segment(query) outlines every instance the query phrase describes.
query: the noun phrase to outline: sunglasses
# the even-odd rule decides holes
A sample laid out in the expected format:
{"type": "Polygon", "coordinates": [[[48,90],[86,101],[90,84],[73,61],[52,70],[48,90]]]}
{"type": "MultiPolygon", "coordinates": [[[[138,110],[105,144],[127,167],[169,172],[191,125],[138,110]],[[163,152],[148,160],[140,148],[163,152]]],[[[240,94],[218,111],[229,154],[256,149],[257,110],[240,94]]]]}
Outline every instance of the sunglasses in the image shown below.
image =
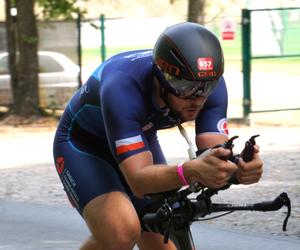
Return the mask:
{"type": "Polygon", "coordinates": [[[207,97],[210,95],[217,85],[219,80],[201,81],[191,81],[184,79],[180,79],[173,76],[167,73],[163,73],[163,74],[165,78],[173,89],[175,90],[177,97],[184,99],[193,99],[199,97],[207,97]]]}

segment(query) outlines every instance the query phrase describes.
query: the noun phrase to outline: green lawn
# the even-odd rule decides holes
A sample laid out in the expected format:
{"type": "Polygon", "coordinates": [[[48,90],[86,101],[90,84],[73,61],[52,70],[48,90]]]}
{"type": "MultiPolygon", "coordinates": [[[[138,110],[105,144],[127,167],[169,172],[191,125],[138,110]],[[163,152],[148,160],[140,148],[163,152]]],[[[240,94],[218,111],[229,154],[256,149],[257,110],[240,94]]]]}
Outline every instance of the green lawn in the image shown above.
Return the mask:
{"type": "MultiPolygon", "coordinates": [[[[280,72],[295,75],[299,75],[299,71],[300,57],[292,57],[288,58],[262,59],[252,59],[252,71],[276,72],[280,72]]],[[[242,67],[241,59],[242,59],[240,43],[237,38],[237,41],[223,41],[222,44],[224,52],[225,62],[225,70],[237,70],[241,71],[242,67]]],[[[100,48],[90,48],[88,49],[83,49],[83,56],[82,58],[83,62],[83,66],[93,64],[97,64],[101,62],[101,53],[100,48]]],[[[139,49],[145,49],[151,47],[146,45],[142,46],[135,47],[107,47],[106,58],[108,58],[113,55],[125,51],[139,49]]]]}

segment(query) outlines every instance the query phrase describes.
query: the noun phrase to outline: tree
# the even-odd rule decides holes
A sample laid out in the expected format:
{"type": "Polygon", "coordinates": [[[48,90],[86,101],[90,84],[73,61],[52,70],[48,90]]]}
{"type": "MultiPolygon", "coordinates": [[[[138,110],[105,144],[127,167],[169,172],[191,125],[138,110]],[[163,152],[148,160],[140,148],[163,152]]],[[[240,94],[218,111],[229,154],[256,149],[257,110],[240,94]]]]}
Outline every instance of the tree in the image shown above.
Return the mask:
{"type": "MultiPolygon", "coordinates": [[[[11,89],[13,90],[17,90],[18,81],[17,72],[16,51],[16,22],[15,17],[11,15],[11,11],[12,7],[11,2],[10,0],[6,0],[5,3],[6,23],[6,35],[8,55],[8,59],[9,65],[8,64],[10,74],[11,76],[11,89]]],[[[12,91],[13,100],[17,99],[17,95],[16,91],[12,91]]]]}
{"type": "Polygon", "coordinates": [[[203,24],[204,24],[205,19],[205,15],[204,11],[206,0],[189,0],[188,3],[188,17],[187,21],[192,22],[203,24]]]}
{"type": "MultiPolygon", "coordinates": [[[[205,8],[206,0],[188,0],[188,6],[187,21],[192,22],[203,24],[204,24],[205,20],[205,14],[204,10],[205,8]]],[[[170,0],[170,4],[174,4],[175,0],[170,0]]]]}
{"type": "Polygon", "coordinates": [[[70,17],[73,12],[78,12],[78,9],[74,7],[75,5],[74,1],[70,0],[5,0],[6,18],[7,43],[9,56],[9,69],[11,77],[11,85],[13,101],[11,112],[17,115],[23,116],[40,115],[41,111],[39,107],[38,76],[38,57],[37,53],[38,49],[38,35],[35,11],[35,3],[37,2],[43,9],[44,17],[48,18],[61,16],[70,17]],[[11,11],[12,7],[17,10],[17,16],[12,16],[11,11]]]}
{"type": "Polygon", "coordinates": [[[45,19],[58,18],[71,18],[74,13],[78,14],[79,13],[84,13],[84,11],[79,9],[77,6],[77,2],[79,3],[85,0],[36,0],[36,1],[43,11],[43,16],[45,19]]]}
{"type": "Polygon", "coordinates": [[[9,66],[11,77],[11,85],[13,100],[12,112],[15,114],[24,116],[29,115],[35,115],[39,113],[38,104],[38,61],[37,57],[38,37],[35,17],[34,12],[34,0],[15,0],[17,1],[6,0],[6,19],[7,35],[9,58],[9,66]],[[11,16],[11,7],[15,7],[17,11],[17,16],[11,16]]]}

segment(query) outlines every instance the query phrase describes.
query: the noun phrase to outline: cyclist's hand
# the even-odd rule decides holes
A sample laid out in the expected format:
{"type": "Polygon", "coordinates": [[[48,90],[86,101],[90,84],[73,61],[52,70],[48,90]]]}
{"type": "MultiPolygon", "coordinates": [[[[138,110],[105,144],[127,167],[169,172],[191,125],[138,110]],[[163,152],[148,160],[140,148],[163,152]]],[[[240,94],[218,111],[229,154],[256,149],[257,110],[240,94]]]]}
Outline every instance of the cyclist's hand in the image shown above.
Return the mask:
{"type": "Polygon", "coordinates": [[[259,181],[262,175],[263,171],[263,163],[259,156],[259,148],[256,144],[254,147],[254,154],[253,158],[254,159],[249,162],[244,162],[241,157],[239,160],[238,165],[238,169],[236,173],[236,176],[238,180],[241,184],[251,184],[255,183],[259,181]]]}
{"type": "Polygon", "coordinates": [[[203,185],[212,188],[219,188],[226,185],[231,176],[237,169],[237,165],[229,161],[224,160],[221,158],[226,158],[231,154],[230,150],[220,147],[211,150],[207,153],[202,156],[201,155],[197,158],[191,161],[191,166],[192,174],[189,178],[189,183],[196,181],[200,182],[203,185]]]}

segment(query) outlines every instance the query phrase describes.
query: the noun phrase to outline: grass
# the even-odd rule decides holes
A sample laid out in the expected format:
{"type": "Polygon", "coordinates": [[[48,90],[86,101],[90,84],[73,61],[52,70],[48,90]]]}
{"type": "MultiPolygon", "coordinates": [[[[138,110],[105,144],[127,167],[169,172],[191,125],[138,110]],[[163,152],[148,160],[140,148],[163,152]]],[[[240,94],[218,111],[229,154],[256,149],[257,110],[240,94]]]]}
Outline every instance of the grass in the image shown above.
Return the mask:
{"type": "MultiPolygon", "coordinates": [[[[279,72],[286,73],[292,75],[299,75],[299,71],[300,57],[290,57],[290,58],[256,59],[252,59],[252,71],[261,71],[270,73],[275,72],[279,72]]],[[[242,67],[242,63],[241,48],[237,46],[237,42],[231,44],[229,40],[223,43],[224,54],[225,60],[226,70],[236,70],[241,71],[242,67]]],[[[100,48],[90,48],[83,50],[83,66],[97,63],[97,64],[101,62],[101,53],[100,48]]],[[[150,46],[142,45],[138,47],[108,47],[106,52],[107,58],[111,56],[120,52],[138,49],[150,48],[150,46]]]]}
{"type": "Polygon", "coordinates": [[[273,72],[285,74],[290,75],[299,76],[299,71],[300,57],[295,57],[291,58],[286,58],[266,59],[259,59],[253,60],[252,67],[252,71],[262,71],[267,73],[271,73],[273,72]]]}
{"type": "MultiPolygon", "coordinates": [[[[133,50],[144,49],[151,48],[151,46],[143,45],[139,45],[141,46],[137,46],[117,47],[106,47],[106,58],[108,58],[113,55],[121,52],[133,50]]],[[[98,48],[84,48],[83,51],[83,58],[87,59],[93,59],[96,57],[101,58],[101,49],[100,47],[98,48]]]]}
{"type": "MultiPolygon", "coordinates": [[[[300,61],[300,56],[298,57],[258,59],[252,59],[252,71],[256,71],[270,73],[274,72],[285,73],[291,75],[299,75],[298,69],[300,61]]],[[[234,40],[224,41],[220,40],[224,51],[225,65],[225,70],[233,70],[242,71],[242,52],[241,29],[237,27],[234,40]]],[[[300,54],[299,47],[299,42],[300,30],[298,22],[287,22],[286,28],[283,32],[282,43],[282,49],[284,54],[287,55],[300,54]]],[[[83,65],[97,62],[101,62],[101,52],[100,48],[83,49],[83,65]]],[[[138,46],[124,47],[113,47],[107,46],[106,51],[106,58],[123,51],[151,48],[152,45],[142,44],[138,46]]],[[[213,30],[218,37],[221,37],[221,32],[219,26],[216,26],[213,30]]],[[[255,39],[254,39],[252,43],[260,41],[255,39]]],[[[264,45],[267,49],[268,44],[264,45]]]]}

